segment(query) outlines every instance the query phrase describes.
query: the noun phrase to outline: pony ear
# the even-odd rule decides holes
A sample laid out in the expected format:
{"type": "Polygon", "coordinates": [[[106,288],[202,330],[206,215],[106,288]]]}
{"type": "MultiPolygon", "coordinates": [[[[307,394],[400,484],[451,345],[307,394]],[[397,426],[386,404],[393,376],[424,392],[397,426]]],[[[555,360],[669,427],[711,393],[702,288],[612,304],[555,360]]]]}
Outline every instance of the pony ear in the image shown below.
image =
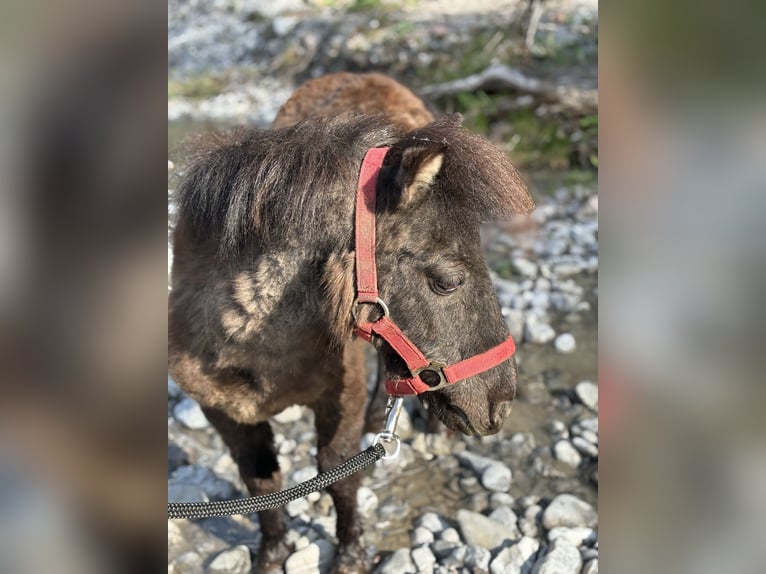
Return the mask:
{"type": "Polygon", "coordinates": [[[399,207],[415,202],[425,195],[441,169],[446,147],[446,143],[412,139],[411,144],[401,150],[401,154],[391,165],[384,167],[381,174],[383,179],[396,198],[395,204],[399,207]]]}

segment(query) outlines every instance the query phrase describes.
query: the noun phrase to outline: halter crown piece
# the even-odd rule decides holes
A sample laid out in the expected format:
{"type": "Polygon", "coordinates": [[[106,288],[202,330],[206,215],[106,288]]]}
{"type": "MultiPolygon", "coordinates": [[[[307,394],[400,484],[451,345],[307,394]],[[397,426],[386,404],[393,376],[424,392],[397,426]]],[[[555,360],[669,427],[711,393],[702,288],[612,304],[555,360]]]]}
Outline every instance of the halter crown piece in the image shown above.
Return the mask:
{"type": "Polygon", "coordinates": [[[439,389],[484,372],[509,359],[516,350],[512,335],[496,346],[484,352],[450,365],[437,361],[429,360],[389,317],[388,307],[379,296],[377,285],[377,273],[375,256],[376,204],[376,182],[385,156],[389,148],[373,148],[368,150],[361,167],[356,198],[355,228],[356,272],[356,297],[353,308],[355,320],[358,304],[376,304],[383,314],[375,321],[355,325],[354,333],[370,343],[374,334],[383,338],[401,358],[409,368],[410,378],[387,378],[385,391],[392,396],[415,395],[439,389]],[[419,375],[427,370],[438,376],[438,383],[428,385],[419,375]]]}

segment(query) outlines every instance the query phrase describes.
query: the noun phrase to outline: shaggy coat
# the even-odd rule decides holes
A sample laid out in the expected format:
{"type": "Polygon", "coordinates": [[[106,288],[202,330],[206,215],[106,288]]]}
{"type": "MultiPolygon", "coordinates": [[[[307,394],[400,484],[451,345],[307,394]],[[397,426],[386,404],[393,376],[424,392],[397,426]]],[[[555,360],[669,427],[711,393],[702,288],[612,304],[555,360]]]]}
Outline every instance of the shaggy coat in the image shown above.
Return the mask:
{"type": "MultiPolygon", "coordinates": [[[[460,116],[450,116],[406,133],[384,117],[347,115],[331,118],[314,118],[276,131],[245,130],[198,150],[179,189],[169,314],[169,370],[180,386],[199,403],[230,449],[251,494],[271,493],[282,486],[268,419],[294,403],[311,407],[316,417],[319,468],[324,471],[358,452],[366,401],[363,342],[352,337],[354,286],[353,228],[355,195],[360,164],[368,148],[390,146],[378,182],[377,255],[380,292],[400,328],[430,357],[452,363],[495,346],[508,335],[479,245],[479,223],[530,211],[534,206],[518,173],[500,150],[460,126],[460,116]]],[[[450,428],[470,434],[498,432],[515,393],[516,362],[510,361],[447,389],[423,394],[420,399],[450,428]]],[[[357,474],[329,488],[338,514],[336,569],[341,572],[365,571],[366,563],[356,511],[357,474]]],[[[282,539],[286,529],[281,510],[260,513],[263,538],[257,568],[277,572],[288,552],[282,539]]],[[[390,373],[404,375],[407,368],[384,342],[374,341],[390,373]]],[[[375,308],[364,305],[359,321],[369,320],[375,308]]]]}

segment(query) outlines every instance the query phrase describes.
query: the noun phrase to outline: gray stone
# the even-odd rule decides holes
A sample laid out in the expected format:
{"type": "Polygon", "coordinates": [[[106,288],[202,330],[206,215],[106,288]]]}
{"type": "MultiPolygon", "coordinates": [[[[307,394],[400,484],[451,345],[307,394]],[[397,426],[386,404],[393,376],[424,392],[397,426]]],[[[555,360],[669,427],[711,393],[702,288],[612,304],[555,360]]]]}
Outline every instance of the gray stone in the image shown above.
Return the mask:
{"type": "Polygon", "coordinates": [[[490,550],[494,550],[502,545],[507,541],[513,540],[519,537],[519,533],[517,529],[506,526],[487,517],[481,514],[462,509],[457,511],[457,518],[463,538],[468,544],[481,546],[490,550]]]}
{"type": "Polygon", "coordinates": [[[494,510],[489,514],[489,518],[510,528],[516,529],[518,519],[516,515],[509,506],[500,506],[494,510]]]}
{"type": "Polygon", "coordinates": [[[441,516],[434,512],[426,512],[415,521],[414,526],[420,526],[425,528],[435,534],[442,532],[445,529],[449,527],[449,523],[441,516]]]}
{"type": "Polygon", "coordinates": [[[566,426],[566,424],[561,421],[555,420],[550,423],[549,428],[551,433],[555,439],[565,439],[569,438],[569,432],[566,426]]]}
{"type": "Polygon", "coordinates": [[[371,513],[378,507],[379,501],[377,496],[369,487],[361,486],[357,492],[357,505],[359,512],[366,515],[371,513]]]}
{"type": "Polygon", "coordinates": [[[464,561],[465,566],[473,573],[480,572],[488,572],[491,558],[491,553],[486,549],[482,547],[473,545],[466,546],[464,561]]]}
{"type": "Polygon", "coordinates": [[[172,398],[179,398],[182,394],[182,390],[169,375],[167,378],[167,386],[168,396],[172,398]]]}
{"type": "Polygon", "coordinates": [[[413,547],[419,546],[425,544],[431,544],[434,540],[434,534],[426,528],[422,527],[416,527],[411,534],[411,543],[413,547]]]}
{"type": "Polygon", "coordinates": [[[587,561],[599,558],[598,557],[598,540],[595,541],[596,548],[581,548],[581,554],[583,561],[587,561]]]}
{"type": "Polygon", "coordinates": [[[280,16],[272,19],[272,27],[276,35],[281,37],[286,35],[293,30],[298,23],[300,19],[289,16],[280,16]]]}
{"type": "Polygon", "coordinates": [[[598,457],[598,447],[595,445],[585,440],[584,438],[577,436],[572,439],[572,443],[576,449],[585,455],[593,458],[598,457]]]}
{"type": "Polygon", "coordinates": [[[430,574],[433,570],[433,568],[436,563],[436,558],[428,546],[422,546],[411,550],[411,558],[418,572],[426,572],[430,574]]]}
{"type": "Polygon", "coordinates": [[[542,322],[536,315],[528,315],[525,323],[524,336],[524,340],[534,343],[541,344],[548,343],[554,339],[556,335],[555,331],[549,324],[542,322]]]}
{"type": "Polygon", "coordinates": [[[415,574],[417,571],[416,567],[411,558],[409,548],[401,548],[393,553],[380,567],[377,574],[415,574]]]}
{"type": "Polygon", "coordinates": [[[282,424],[290,424],[299,421],[303,417],[304,411],[303,407],[299,405],[294,405],[285,409],[280,413],[271,418],[276,422],[282,424]]]}
{"type": "Polygon", "coordinates": [[[308,513],[310,508],[310,505],[307,499],[303,498],[299,498],[288,503],[285,507],[287,514],[291,517],[296,517],[301,514],[308,513]]]}
{"type": "Polygon", "coordinates": [[[195,502],[205,502],[210,501],[208,497],[200,486],[194,484],[186,483],[170,482],[168,485],[168,503],[195,502]]]}
{"type": "Polygon", "coordinates": [[[312,478],[318,474],[317,468],[314,466],[305,466],[293,472],[292,476],[292,480],[297,484],[304,482],[312,478]]]}
{"type": "Polygon", "coordinates": [[[576,342],[574,336],[570,333],[563,333],[556,337],[554,344],[555,349],[559,352],[567,354],[573,352],[576,347],[576,342]]]}
{"type": "Polygon", "coordinates": [[[202,558],[197,554],[193,552],[187,552],[174,559],[168,570],[169,574],[202,574],[203,570],[202,563],[202,558]]]}
{"type": "Polygon", "coordinates": [[[576,468],[582,462],[582,457],[572,444],[566,440],[558,440],[553,447],[553,453],[556,459],[563,462],[568,465],[576,468]]]}
{"type": "Polygon", "coordinates": [[[512,264],[517,271],[522,275],[526,277],[535,278],[538,273],[538,267],[535,263],[524,258],[518,257],[512,258],[512,264]]]}
{"type": "Polygon", "coordinates": [[[212,500],[220,500],[232,498],[234,491],[233,485],[229,482],[218,477],[208,468],[197,465],[187,465],[177,468],[173,473],[168,485],[180,485],[184,484],[198,486],[212,500]]]}
{"type": "Polygon", "coordinates": [[[456,543],[461,543],[462,540],[458,532],[455,528],[450,527],[446,529],[440,533],[440,539],[456,543]]]}
{"type": "Polygon", "coordinates": [[[335,550],[333,544],[326,540],[317,540],[288,557],[284,565],[285,574],[318,574],[329,569],[333,562],[335,550]]]}
{"type": "Polygon", "coordinates": [[[217,555],[209,565],[207,570],[209,574],[249,574],[252,566],[250,551],[246,545],[241,545],[224,551],[217,555]]]}
{"type": "Polygon", "coordinates": [[[510,332],[514,339],[520,341],[523,337],[525,321],[525,315],[523,311],[518,309],[513,309],[505,306],[502,310],[503,315],[510,332]]]}
{"type": "Polygon", "coordinates": [[[593,544],[596,540],[597,534],[595,530],[591,528],[579,527],[570,528],[562,527],[555,527],[548,532],[548,540],[552,542],[558,539],[562,539],[576,547],[593,544]]]}
{"type": "Polygon", "coordinates": [[[563,539],[558,539],[552,543],[551,547],[545,556],[542,557],[535,566],[532,574],[579,574],[582,566],[582,559],[578,550],[575,546],[563,539]]]}
{"type": "Polygon", "coordinates": [[[598,559],[593,559],[586,562],[583,567],[581,574],[598,574],[598,559]]]}
{"type": "Polygon", "coordinates": [[[490,505],[493,509],[497,508],[501,506],[512,506],[514,503],[514,498],[510,494],[503,492],[498,492],[490,494],[490,505]]]}
{"type": "Polygon", "coordinates": [[[575,394],[580,402],[593,411],[598,411],[598,389],[597,385],[589,381],[582,381],[575,386],[575,394]]]}
{"type": "Polygon", "coordinates": [[[499,462],[490,466],[483,471],[481,475],[481,484],[488,490],[496,492],[506,492],[511,488],[512,474],[510,468],[499,462]]]}
{"type": "Polygon", "coordinates": [[[523,537],[514,544],[501,550],[492,561],[490,565],[490,570],[491,574],[529,574],[534,564],[535,556],[539,549],[539,542],[533,538],[527,537],[523,537]]]}
{"type": "Polygon", "coordinates": [[[561,494],[553,500],[543,513],[542,522],[546,529],[551,529],[557,527],[595,527],[598,523],[598,517],[594,508],[589,504],[570,494],[561,494]]]}
{"type": "Polygon", "coordinates": [[[189,429],[203,429],[209,426],[209,422],[202,411],[199,403],[188,397],[181,400],[174,408],[173,413],[176,419],[189,429]]]}
{"type": "Polygon", "coordinates": [[[456,542],[445,540],[437,540],[430,545],[431,549],[436,557],[441,560],[453,553],[455,549],[462,547],[462,545],[460,542],[456,542]]]}
{"type": "Polygon", "coordinates": [[[499,492],[507,492],[511,486],[512,474],[510,468],[498,461],[471,453],[467,451],[463,451],[457,456],[462,464],[469,467],[476,473],[480,475],[482,485],[488,490],[499,492]]]}

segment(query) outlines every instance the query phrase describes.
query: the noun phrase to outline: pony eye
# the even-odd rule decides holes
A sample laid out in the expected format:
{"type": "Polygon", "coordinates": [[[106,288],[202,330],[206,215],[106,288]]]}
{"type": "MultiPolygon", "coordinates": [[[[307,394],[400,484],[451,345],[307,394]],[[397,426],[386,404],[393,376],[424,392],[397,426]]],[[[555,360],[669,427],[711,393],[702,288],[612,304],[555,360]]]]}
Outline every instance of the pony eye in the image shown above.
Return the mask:
{"type": "Polygon", "coordinates": [[[438,294],[446,295],[455,291],[463,284],[464,280],[462,276],[455,275],[453,276],[441,277],[437,278],[432,281],[432,289],[438,294]]]}

